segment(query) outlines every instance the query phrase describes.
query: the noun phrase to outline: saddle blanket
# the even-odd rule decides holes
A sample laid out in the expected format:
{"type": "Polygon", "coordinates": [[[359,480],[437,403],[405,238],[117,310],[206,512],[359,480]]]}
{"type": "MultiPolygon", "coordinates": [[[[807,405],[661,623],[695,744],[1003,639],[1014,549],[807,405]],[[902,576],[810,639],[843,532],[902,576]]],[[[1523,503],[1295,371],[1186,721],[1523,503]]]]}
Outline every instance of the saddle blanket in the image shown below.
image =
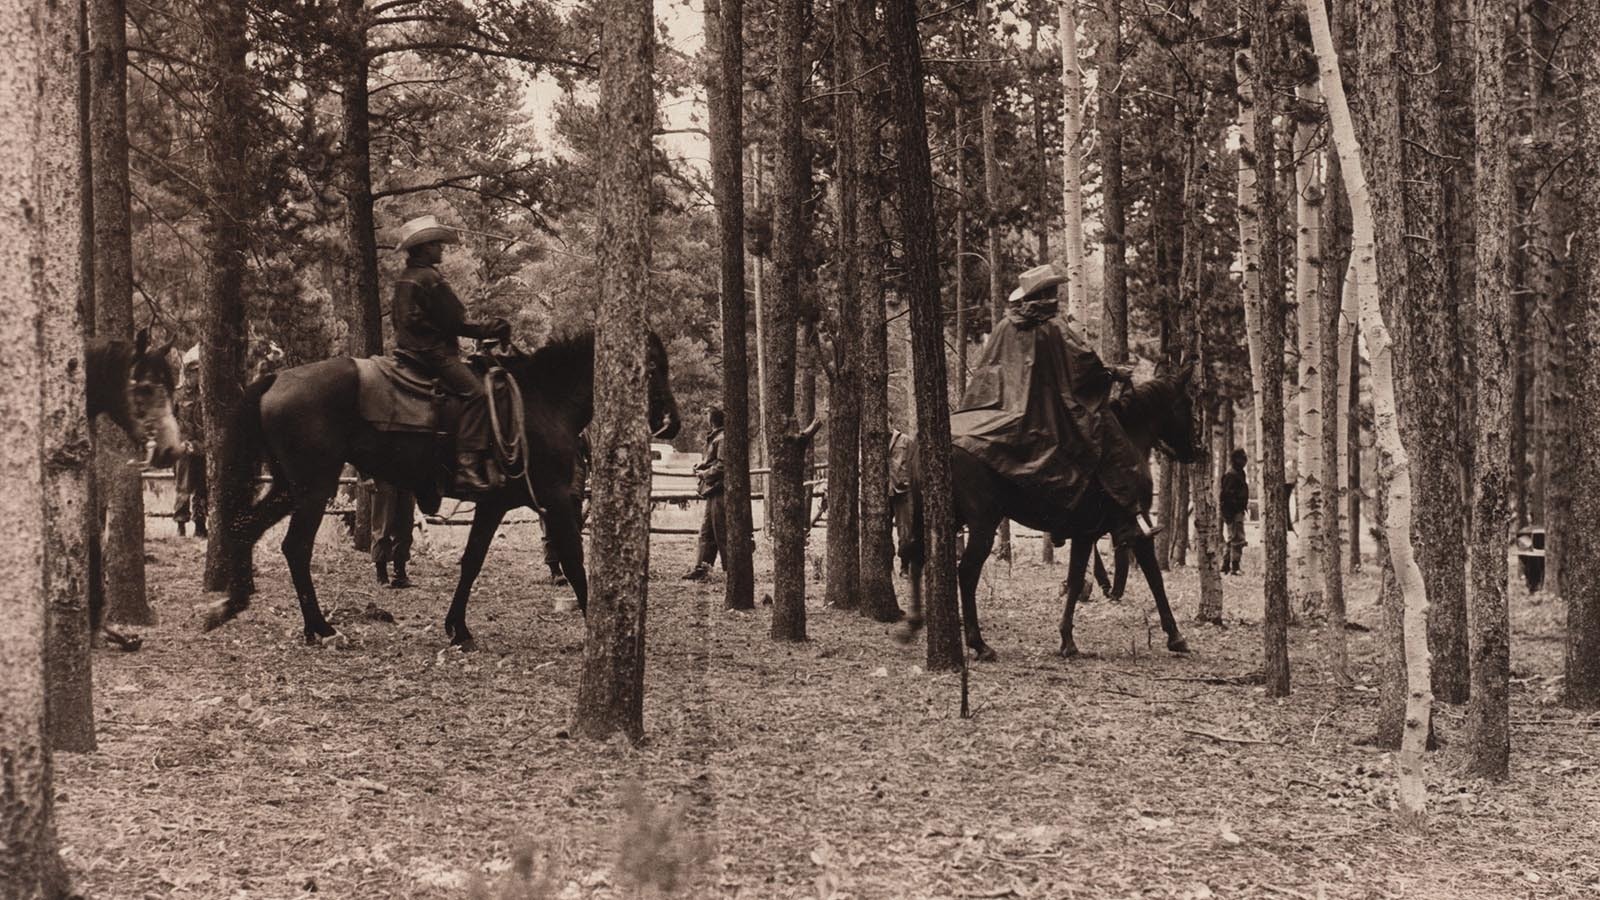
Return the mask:
{"type": "Polygon", "coordinates": [[[386,355],[354,359],[358,374],[358,410],[363,419],[380,431],[433,432],[437,430],[436,396],[434,383],[431,378],[386,355]]]}

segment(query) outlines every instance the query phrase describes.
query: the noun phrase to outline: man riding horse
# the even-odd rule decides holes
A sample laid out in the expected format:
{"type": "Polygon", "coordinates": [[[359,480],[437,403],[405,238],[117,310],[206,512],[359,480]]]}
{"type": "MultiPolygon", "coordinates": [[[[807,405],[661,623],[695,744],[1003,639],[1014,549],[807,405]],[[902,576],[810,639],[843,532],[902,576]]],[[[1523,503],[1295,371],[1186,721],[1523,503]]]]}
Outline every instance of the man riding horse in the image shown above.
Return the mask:
{"type": "MultiPolygon", "coordinates": [[[[956,445],[1033,489],[1061,510],[1075,505],[1092,479],[1099,482],[1108,498],[1132,515],[1116,518],[1122,525],[1112,536],[1119,545],[1156,532],[1147,515],[1152,489],[1148,468],[1109,407],[1114,386],[1133,383],[1131,366],[1106,366],[1085,339],[1059,318],[1057,290],[1067,280],[1048,264],[1024,272],[1010,297],[1007,315],[995,325],[961,405],[951,421],[956,445]]],[[[1052,538],[1059,547],[1069,535],[1053,531],[1052,538]]]]}
{"type": "Polygon", "coordinates": [[[426,214],[403,224],[398,249],[408,254],[406,268],[397,281],[391,311],[397,349],[436,376],[443,387],[465,401],[456,434],[457,490],[469,495],[496,489],[501,479],[498,467],[489,462],[489,425],[486,396],[481,378],[472,372],[461,357],[458,338],[509,340],[510,325],[503,317],[480,322],[469,320],[464,306],[437,267],[442,260],[443,245],[459,241],[454,231],[440,224],[435,216],[426,214]]]}

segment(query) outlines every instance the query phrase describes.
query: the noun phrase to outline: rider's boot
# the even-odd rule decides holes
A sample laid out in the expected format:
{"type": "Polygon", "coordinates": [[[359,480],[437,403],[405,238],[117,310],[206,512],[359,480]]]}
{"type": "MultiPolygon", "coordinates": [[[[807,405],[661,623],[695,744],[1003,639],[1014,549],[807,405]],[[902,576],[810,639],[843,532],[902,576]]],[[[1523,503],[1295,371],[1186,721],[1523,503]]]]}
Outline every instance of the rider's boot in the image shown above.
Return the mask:
{"type": "Polygon", "coordinates": [[[467,451],[458,453],[457,459],[456,490],[470,494],[488,492],[491,488],[490,484],[481,476],[479,453],[467,451]]]}

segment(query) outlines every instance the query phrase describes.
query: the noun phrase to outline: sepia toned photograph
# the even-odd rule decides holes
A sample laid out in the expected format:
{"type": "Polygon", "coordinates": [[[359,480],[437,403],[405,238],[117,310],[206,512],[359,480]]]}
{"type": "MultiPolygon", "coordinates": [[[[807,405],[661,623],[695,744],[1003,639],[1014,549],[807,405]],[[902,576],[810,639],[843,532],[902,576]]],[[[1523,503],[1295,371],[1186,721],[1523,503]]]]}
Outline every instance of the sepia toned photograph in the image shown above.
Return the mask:
{"type": "Polygon", "coordinates": [[[1267,900],[1527,900],[1600,896],[1600,3],[1594,0],[0,0],[0,280],[0,522],[0,900],[1267,900]]]}

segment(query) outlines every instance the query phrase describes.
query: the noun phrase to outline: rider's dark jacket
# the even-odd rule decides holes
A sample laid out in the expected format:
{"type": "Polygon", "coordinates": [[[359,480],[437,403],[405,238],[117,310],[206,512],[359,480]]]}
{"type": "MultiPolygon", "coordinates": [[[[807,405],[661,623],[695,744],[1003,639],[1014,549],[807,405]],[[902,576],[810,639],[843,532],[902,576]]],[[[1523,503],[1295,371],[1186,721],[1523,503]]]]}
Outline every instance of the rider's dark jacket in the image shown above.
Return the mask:
{"type": "Polygon", "coordinates": [[[408,265],[397,281],[392,306],[393,325],[397,347],[431,360],[443,358],[459,358],[458,337],[483,338],[494,336],[493,324],[467,320],[465,307],[455,294],[444,277],[434,267],[414,264],[408,265]]]}

